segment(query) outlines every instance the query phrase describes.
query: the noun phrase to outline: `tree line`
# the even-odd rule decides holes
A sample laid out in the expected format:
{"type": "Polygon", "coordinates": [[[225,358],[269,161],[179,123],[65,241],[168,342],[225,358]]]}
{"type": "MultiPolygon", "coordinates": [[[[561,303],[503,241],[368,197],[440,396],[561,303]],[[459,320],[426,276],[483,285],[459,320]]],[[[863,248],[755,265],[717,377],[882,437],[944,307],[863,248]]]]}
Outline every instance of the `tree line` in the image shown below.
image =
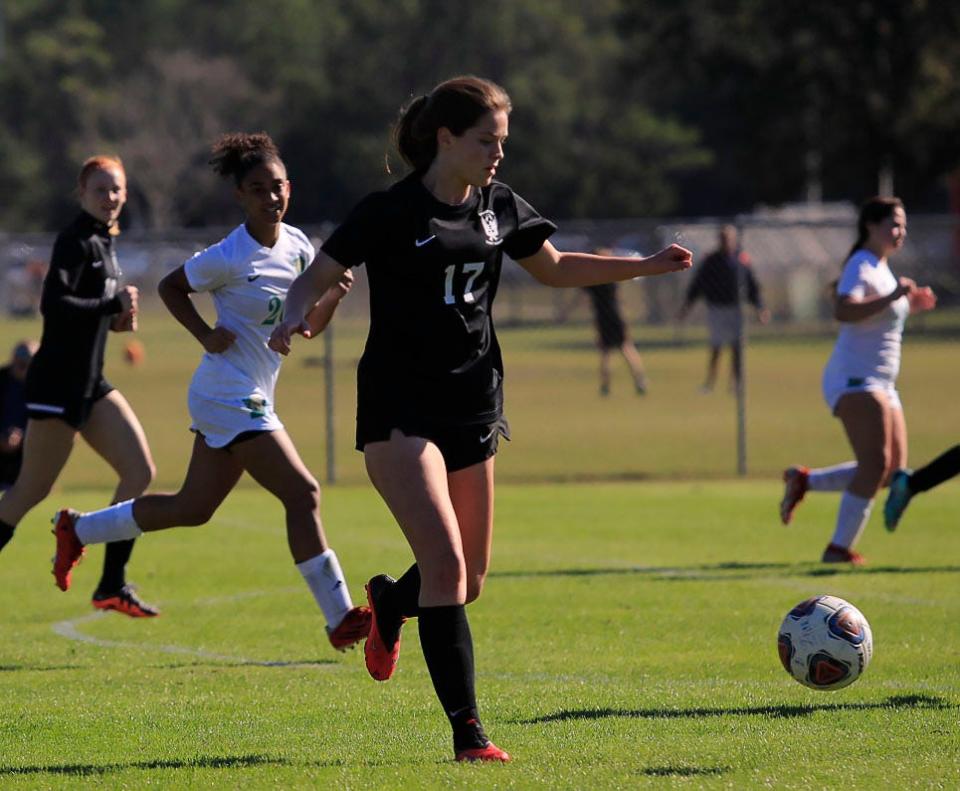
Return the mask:
{"type": "Polygon", "coordinates": [[[71,192],[79,161],[96,150],[120,154],[130,176],[129,226],[164,228],[230,222],[236,217],[230,195],[206,167],[209,143],[220,131],[265,129],[279,142],[293,182],[292,222],[338,221],[359,197],[404,172],[389,145],[389,130],[402,104],[454,73],[477,73],[503,83],[514,103],[507,157],[499,174],[549,217],[568,218],[733,214],[756,206],[809,199],[857,199],[892,188],[915,210],[943,211],[960,198],[960,87],[960,5],[926,0],[785,3],[760,0],[283,0],[223,0],[211,4],[172,0],[5,0],[0,12],[0,231],[50,230],[74,211],[71,192]]]}

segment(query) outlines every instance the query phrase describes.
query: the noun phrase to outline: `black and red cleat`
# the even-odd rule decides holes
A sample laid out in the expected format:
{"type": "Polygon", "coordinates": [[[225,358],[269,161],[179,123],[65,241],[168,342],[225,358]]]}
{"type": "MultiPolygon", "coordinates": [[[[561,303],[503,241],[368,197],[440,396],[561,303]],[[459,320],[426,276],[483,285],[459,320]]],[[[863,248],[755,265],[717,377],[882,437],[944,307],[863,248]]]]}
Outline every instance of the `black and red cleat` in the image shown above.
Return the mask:
{"type": "Polygon", "coordinates": [[[785,485],[784,494],[780,504],[780,517],[783,524],[788,525],[792,519],[793,513],[796,507],[802,500],[808,489],[809,483],[809,469],[802,466],[793,466],[784,471],[783,480],[785,485]]]}
{"type": "Polygon", "coordinates": [[[866,563],[864,556],[848,548],[832,543],[827,546],[822,556],[821,562],[828,563],[849,563],[854,566],[864,566],[866,563]]]}
{"type": "Polygon", "coordinates": [[[334,649],[342,652],[350,649],[369,635],[372,617],[371,611],[367,606],[355,607],[348,611],[336,628],[332,629],[328,626],[326,627],[329,640],[334,649]]]}
{"type": "Polygon", "coordinates": [[[399,622],[389,623],[384,621],[383,606],[378,614],[378,605],[385,590],[390,586],[395,584],[395,580],[385,573],[371,578],[365,586],[369,606],[372,614],[369,633],[364,646],[365,663],[369,673],[375,680],[385,681],[392,677],[398,661],[400,650],[400,629],[405,619],[400,617],[399,622]]]}
{"type": "Polygon", "coordinates": [[[491,761],[508,762],[512,759],[508,753],[489,741],[484,747],[476,748],[470,748],[457,751],[455,758],[457,762],[486,762],[491,761]]]}
{"type": "Polygon", "coordinates": [[[136,594],[134,585],[125,584],[120,590],[112,593],[105,593],[95,592],[91,601],[92,605],[98,609],[115,611],[134,618],[155,617],[161,613],[159,609],[142,601],[136,594]]]}
{"type": "Polygon", "coordinates": [[[53,567],[52,571],[58,588],[63,591],[69,590],[71,583],[71,573],[85,553],[85,548],[76,535],[75,524],[78,512],[68,509],[64,509],[57,512],[54,518],[54,527],[53,531],[56,541],[56,550],[53,560],[53,567]]]}

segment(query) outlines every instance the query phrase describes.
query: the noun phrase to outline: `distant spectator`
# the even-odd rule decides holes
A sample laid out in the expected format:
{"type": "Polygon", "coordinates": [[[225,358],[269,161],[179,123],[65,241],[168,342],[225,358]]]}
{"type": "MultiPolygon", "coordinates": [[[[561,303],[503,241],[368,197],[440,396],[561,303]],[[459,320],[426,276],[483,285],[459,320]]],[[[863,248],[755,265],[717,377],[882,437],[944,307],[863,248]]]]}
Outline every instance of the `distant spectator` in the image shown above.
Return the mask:
{"type": "Polygon", "coordinates": [[[706,303],[711,346],[706,378],[702,387],[703,393],[711,392],[715,385],[720,352],[725,345],[731,348],[731,390],[738,389],[742,370],[743,315],[741,305],[744,298],[754,307],[758,321],[765,324],[769,319],[769,312],[763,307],[759,286],[754,276],[748,255],[738,248],[738,231],[733,225],[724,225],[719,232],[719,248],[708,256],[694,274],[677,319],[683,320],[696,300],[702,297],[706,303]]]}
{"type": "Polygon", "coordinates": [[[27,421],[27,412],[25,394],[25,381],[28,368],[38,345],[34,340],[22,340],[14,346],[9,363],[0,368],[0,490],[5,490],[15,481],[21,467],[23,436],[27,421]]]}
{"type": "MultiPolygon", "coordinates": [[[[620,352],[629,367],[636,392],[641,395],[646,394],[647,384],[642,359],[631,338],[619,304],[617,282],[584,287],[584,290],[590,297],[597,337],[596,341],[600,356],[600,396],[609,396],[611,382],[610,363],[610,351],[615,350],[620,352]]],[[[612,249],[602,247],[594,250],[595,255],[613,255],[612,249]]]]}

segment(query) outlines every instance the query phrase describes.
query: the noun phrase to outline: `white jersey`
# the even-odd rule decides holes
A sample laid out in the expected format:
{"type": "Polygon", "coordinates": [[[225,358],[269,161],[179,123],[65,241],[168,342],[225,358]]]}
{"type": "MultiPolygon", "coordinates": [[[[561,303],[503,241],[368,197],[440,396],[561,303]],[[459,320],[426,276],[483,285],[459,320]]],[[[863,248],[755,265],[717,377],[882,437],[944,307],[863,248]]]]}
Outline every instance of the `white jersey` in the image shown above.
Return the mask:
{"type": "MultiPolygon", "coordinates": [[[[900,367],[902,331],[910,309],[908,298],[904,295],[876,314],[862,321],[843,323],[826,370],[834,380],[847,380],[847,387],[856,388],[866,380],[880,382],[891,386],[895,383],[900,367]]],[[[846,262],[837,290],[838,296],[849,296],[857,300],[888,295],[897,288],[898,282],[885,261],[879,259],[871,252],[862,249],[856,251],[846,262]]]]}
{"type": "Polygon", "coordinates": [[[266,345],[274,326],[282,319],[285,296],[293,281],[314,258],[314,248],[301,230],[282,223],[278,242],[271,248],[265,247],[251,237],[244,225],[238,226],[224,239],[192,257],[183,267],[192,290],[210,292],[217,314],[217,324],[233,332],[237,339],[223,353],[205,353],[191,381],[188,398],[194,429],[202,433],[211,447],[222,447],[244,431],[283,428],[274,411],[274,392],[282,357],[266,345]]]}

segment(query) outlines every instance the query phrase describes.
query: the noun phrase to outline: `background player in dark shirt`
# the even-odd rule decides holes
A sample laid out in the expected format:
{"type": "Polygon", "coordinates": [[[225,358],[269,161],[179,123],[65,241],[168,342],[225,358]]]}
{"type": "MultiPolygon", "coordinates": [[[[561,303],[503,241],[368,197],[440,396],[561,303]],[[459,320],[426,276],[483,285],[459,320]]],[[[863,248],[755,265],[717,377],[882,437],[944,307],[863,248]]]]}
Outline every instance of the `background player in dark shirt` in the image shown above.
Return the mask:
{"type": "Polygon", "coordinates": [[[14,483],[20,470],[22,459],[23,435],[27,421],[25,390],[26,375],[37,346],[37,342],[23,340],[14,345],[9,363],[0,369],[0,491],[7,489],[14,483]]]}
{"type": "Polygon", "coordinates": [[[942,453],[933,460],[915,471],[904,469],[897,470],[892,476],[884,509],[885,525],[889,531],[895,530],[905,510],[913,496],[927,491],[960,474],[960,445],[956,445],[942,453]]]}
{"type": "Polygon", "coordinates": [[[731,392],[738,387],[742,369],[743,318],[741,305],[744,298],[754,307],[759,321],[765,324],[769,319],[769,314],[762,304],[759,286],[755,278],[747,255],[739,249],[737,229],[731,225],[724,225],[719,232],[719,247],[706,258],[694,274],[678,316],[682,321],[696,301],[702,297],[706,303],[710,342],[707,374],[702,390],[709,393],[714,387],[721,348],[729,345],[731,352],[731,392]]]}
{"type": "Polygon", "coordinates": [[[473,76],[448,80],[406,106],[395,129],[397,145],[413,172],[387,191],[367,196],[333,234],[287,294],[286,317],[273,333],[270,347],[288,354],[293,333],[309,334],[303,319],[308,308],[351,267],[366,264],[370,289],[370,330],[358,371],[357,447],[363,450],[369,476],[397,520],[417,561],[398,581],[379,574],[368,582],[368,597],[375,614],[364,652],[369,672],[380,681],[390,677],[398,659],[402,619],[417,615],[421,645],[434,686],[452,727],[456,760],[509,760],[509,755],[487,739],[479,720],[474,684],[473,646],[464,606],[479,596],[489,566],[493,521],[494,459],[499,435],[507,433],[502,411],[502,360],[490,313],[505,252],[545,285],[579,287],[684,269],[692,265],[690,252],[675,245],[647,259],[558,252],[547,240],[556,228],[506,185],[492,180],[503,157],[511,103],[503,88],[473,76]]]}
{"type": "MultiPolygon", "coordinates": [[[[617,282],[587,286],[584,290],[590,298],[596,332],[596,341],[600,356],[600,395],[605,396],[609,395],[611,382],[610,359],[610,351],[618,351],[622,355],[630,370],[636,392],[641,395],[646,394],[647,384],[642,359],[634,344],[620,308],[617,282]]],[[[610,255],[614,252],[609,248],[598,248],[593,252],[598,255],[610,255]]]]}
{"type": "MultiPolygon", "coordinates": [[[[14,485],[0,498],[0,548],[8,542],[23,516],[47,497],[69,458],[78,433],[116,472],[119,479],[113,502],[132,498],[146,490],[154,475],[154,466],[142,427],[127,400],[103,378],[102,369],[107,332],[135,330],[138,289],[119,285],[120,272],[113,244],[119,215],[126,200],[126,175],[118,158],[99,156],[86,160],[80,172],[77,188],[82,212],[57,238],[42,293],[43,332],[39,348],[31,364],[26,383],[28,421],[24,439],[22,470],[14,485]]],[[[133,540],[107,544],[103,574],[92,599],[95,608],[115,610],[134,617],[157,615],[157,610],[140,601],[125,578],[125,567],[133,548],[133,540]]]]}

